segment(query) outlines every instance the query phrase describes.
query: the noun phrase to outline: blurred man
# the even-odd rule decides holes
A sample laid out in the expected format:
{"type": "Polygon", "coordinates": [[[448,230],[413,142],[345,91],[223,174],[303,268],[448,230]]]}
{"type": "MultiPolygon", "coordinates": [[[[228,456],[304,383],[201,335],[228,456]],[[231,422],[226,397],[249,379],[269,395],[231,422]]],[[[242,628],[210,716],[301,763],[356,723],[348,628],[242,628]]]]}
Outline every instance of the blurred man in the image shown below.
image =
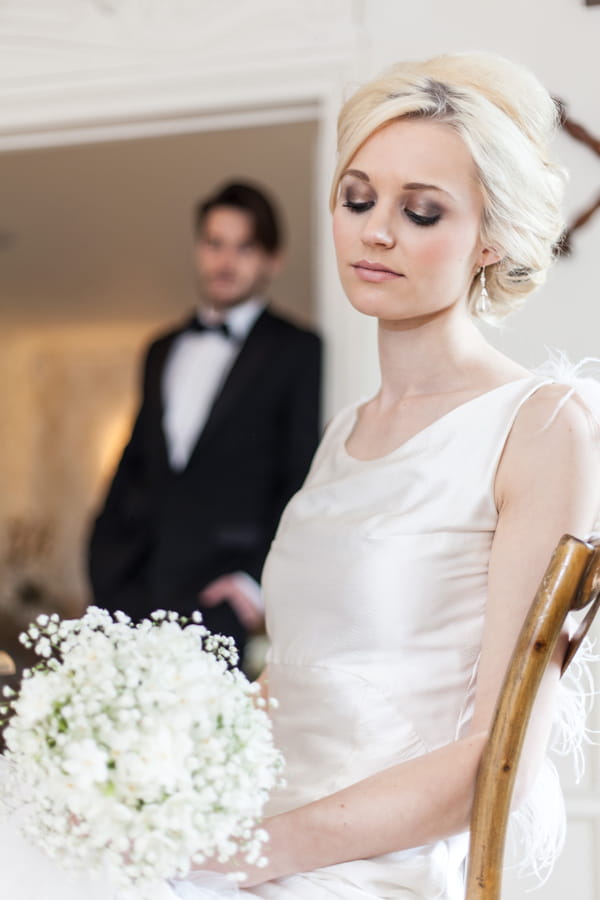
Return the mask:
{"type": "Polygon", "coordinates": [[[148,350],[144,372],[142,405],[90,541],[90,573],[96,604],[112,610],[121,609],[137,620],[159,607],[189,613],[200,606],[208,629],[231,635],[241,651],[248,633],[263,621],[258,579],[283,506],[303,481],[318,440],[321,343],[315,334],[301,329],[267,308],[265,299],[270,282],[281,266],[280,233],[274,209],[264,194],[248,184],[229,184],[200,204],[196,209],[194,258],[199,297],[198,311],[187,324],[159,338],[148,350]]]}

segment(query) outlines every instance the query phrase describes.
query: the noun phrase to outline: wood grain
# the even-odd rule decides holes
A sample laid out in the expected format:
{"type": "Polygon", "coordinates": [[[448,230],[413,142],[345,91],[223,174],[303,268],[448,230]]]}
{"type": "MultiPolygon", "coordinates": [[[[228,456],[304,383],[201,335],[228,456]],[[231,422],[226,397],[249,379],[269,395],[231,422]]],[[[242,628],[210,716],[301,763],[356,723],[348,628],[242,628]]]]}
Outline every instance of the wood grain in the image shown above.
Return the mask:
{"type": "Polygon", "coordinates": [[[496,708],[493,724],[478,774],[471,819],[471,838],[465,900],[499,900],[501,893],[504,847],[512,794],[519,760],[531,712],[540,682],[553,653],[567,615],[573,609],[591,608],[581,627],[568,645],[563,672],[575,654],[597,611],[600,585],[600,548],[598,543],[586,543],[566,534],[558,544],[532,604],[511,659],[496,708]]]}

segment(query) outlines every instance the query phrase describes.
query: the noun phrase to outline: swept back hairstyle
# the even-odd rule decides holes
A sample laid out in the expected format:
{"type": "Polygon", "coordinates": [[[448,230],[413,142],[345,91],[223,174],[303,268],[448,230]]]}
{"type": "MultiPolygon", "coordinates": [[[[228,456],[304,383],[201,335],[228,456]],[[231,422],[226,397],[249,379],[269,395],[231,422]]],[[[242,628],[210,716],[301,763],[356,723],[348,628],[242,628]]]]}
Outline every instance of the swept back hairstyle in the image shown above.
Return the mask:
{"type": "Polygon", "coordinates": [[[338,198],[340,179],[358,150],[372,134],[395,119],[426,118],[451,125],[464,141],[474,161],[482,191],[484,207],[480,233],[484,246],[495,249],[501,260],[485,268],[491,308],[485,315],[476,309],[480,290],[478,273],[474,273],[469,292],[469,311],[494,322],[520,306],[527,295],[543,282],[554,257],[554,248],[564,228],[561,206],[566,174],[550,157],[549,145],[558,124],[558,109],[551,96],[534,75],[526,69],[499,56],[484,53],[445,54],[422,62],[405,62],[397,64],[357,90],[345,103],[338,118],[338,158],[330,197],[332,210],[338,198]]]}
{"type": "Polygon", "coordinates": [[[211,195],[197,204],[194,213],[194,228],[196,236],[201,233],[206,216],[212,209],[222,206],[231,207],[247,213],[251,218],[253,225],[253,238],[268,254],[275,254],[280,248],[282,244],[282,234],[278,216],[274,203],[264,190],[247,183],[239,182],[232,182],[222,186],[211,195]]]}

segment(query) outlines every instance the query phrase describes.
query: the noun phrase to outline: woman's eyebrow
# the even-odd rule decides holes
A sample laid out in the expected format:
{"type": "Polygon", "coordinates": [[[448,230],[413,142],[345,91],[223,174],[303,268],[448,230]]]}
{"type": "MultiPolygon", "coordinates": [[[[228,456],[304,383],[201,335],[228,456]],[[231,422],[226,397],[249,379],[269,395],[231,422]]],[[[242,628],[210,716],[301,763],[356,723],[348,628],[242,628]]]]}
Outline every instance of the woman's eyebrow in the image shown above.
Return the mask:
{"type": "MultiPolygon", "coordinates": [[[[452,196],[449,191],[437,185],[427,183],[415,182],[411,182],[403,185],[403,190],[432,190],[452,196]]],[[[349,176],[353,176],[366,183],[370,183],[369,175],[361,170],[353,169],[348,169],[343,173],[342,178],[349,176]]]]}
{"type": "Polygon", "coordinates": [[[413,182],[402,185],[405,190],[433,190],[441,192],[448,194],[449,192],[442,188],[437,185],[416,182],[413,182]]]}
{"type": "Polygon", "coordinates": [[[349,169],[344,171],[341,177],[343,178],[349,175],[359,178],[359,179],[368,183],[370,180],[367,174],[360,170],[353,169],[349,169]]]}

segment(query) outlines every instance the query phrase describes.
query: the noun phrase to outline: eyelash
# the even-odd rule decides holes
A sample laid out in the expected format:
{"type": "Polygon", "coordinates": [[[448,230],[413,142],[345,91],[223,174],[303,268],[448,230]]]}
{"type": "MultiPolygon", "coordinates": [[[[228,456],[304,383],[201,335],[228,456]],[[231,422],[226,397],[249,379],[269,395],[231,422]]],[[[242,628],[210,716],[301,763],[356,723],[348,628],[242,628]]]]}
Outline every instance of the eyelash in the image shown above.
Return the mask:
{"type": "Polygon", "coordinates": [[[405,208],[405,214],[416,224],[422,227],[427,227],[435,225],[441,219],[441,214],[437,213],[431,216],[422,216],[409,209],[405,208]]]}
{"type": "MultiPolygon", "coordinates": [[[[405,207],[404,212],[410,220],[420,227],[429,227],[434,225],[441,219],[441,214],[437,213],[432,216],[423,216],[405,207]]],[[[358,214],[366,212],[374,206],[373,201],[358,202],[347,200],[341,205],[347,208],[352,212],[358,214]]]]}

